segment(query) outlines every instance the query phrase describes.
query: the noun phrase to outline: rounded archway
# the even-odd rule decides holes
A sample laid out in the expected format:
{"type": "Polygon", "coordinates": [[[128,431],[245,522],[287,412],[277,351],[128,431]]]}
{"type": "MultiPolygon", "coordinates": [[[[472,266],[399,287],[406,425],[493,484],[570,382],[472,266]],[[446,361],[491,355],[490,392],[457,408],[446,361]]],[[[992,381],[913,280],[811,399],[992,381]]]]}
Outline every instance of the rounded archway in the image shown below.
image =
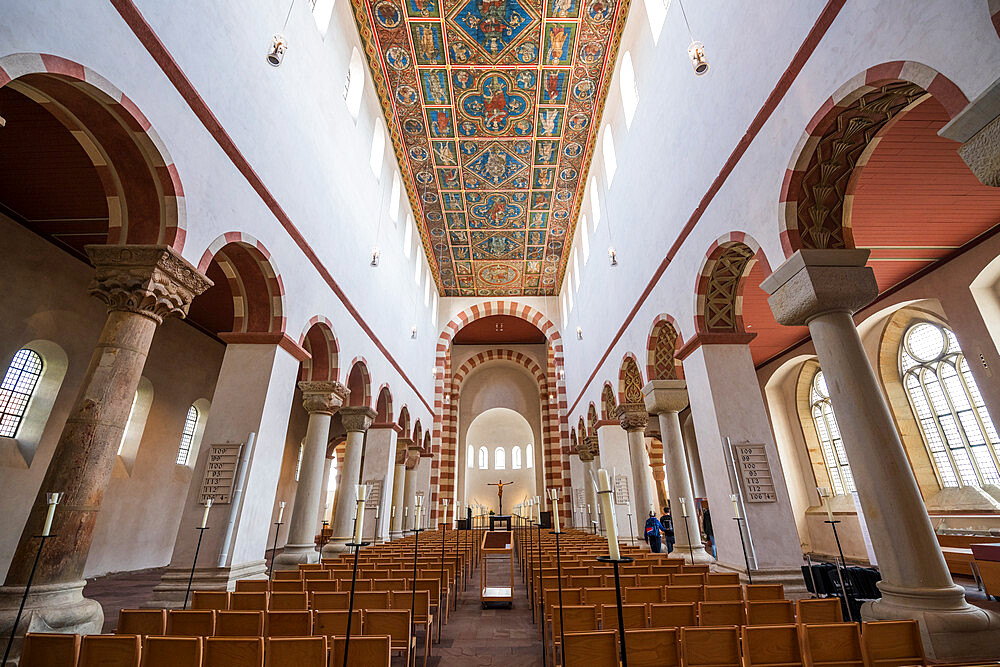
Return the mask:
{"type": "Polygon", "coordinates": [[[474,453],[472,467],[468,467],[463,492],[469,503],[480,503],[497,513],[501,513],[496,486],[487,486],[502,481],[504,485],[503,512],[509,513],[514,505],[536,494],[535,471],[527,466],[530,459],[525,458],[528,449],[534,450],[535,441],[532,427],[520,413],[509,408],[497,407],[483,411],[470,423],[465,440],[464,460],[470,447],[474,453]]]}

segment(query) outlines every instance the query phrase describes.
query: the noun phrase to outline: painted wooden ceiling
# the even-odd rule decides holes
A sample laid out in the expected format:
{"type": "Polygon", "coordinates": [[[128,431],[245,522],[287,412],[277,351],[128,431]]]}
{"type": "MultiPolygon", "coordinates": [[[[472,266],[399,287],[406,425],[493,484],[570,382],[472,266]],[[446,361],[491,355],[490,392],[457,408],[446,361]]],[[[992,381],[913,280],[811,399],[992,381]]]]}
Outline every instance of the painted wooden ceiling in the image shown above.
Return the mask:
{"type": "Polygon", "coordinates": [[[355,17],[428,258],[442,296],[555,295],[563,276],[629,0],[352,0],[355,17]]]}

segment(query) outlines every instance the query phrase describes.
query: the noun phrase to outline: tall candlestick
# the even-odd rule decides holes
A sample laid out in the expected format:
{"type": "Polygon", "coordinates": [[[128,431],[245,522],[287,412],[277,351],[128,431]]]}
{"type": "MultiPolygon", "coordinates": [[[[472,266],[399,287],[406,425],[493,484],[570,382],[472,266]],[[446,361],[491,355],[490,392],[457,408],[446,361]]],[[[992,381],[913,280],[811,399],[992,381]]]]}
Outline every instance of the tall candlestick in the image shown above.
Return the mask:
{"type": "Polygon", "coordinates": [[[279,512],[276,523],[281,523],[282,521],[283,514],[286,504],[285,500],[279,503],[279,512]]]}
{"type": "Polygon", "coordinates": [[[689,516],[686,505],[686,498],[680,497],[678,499],[681,505],[681,509],[682,517],[686,518],[689,516]]]}
{"type": "Polygon", "coordinates": [[[46,493],[47,506],[47,511],[42,532],[42,536],[49,536],[51,533],[51,527],[53,520],[56,506],[61,500],[63,493],[46,493]]]}
{"type": "Polygon", "coordinates": [[[730,494],[730,499],[732,502],[734,509],[734,518],[738,519],[740,518],[740,514],[738,501],[738,497],[734,494],[730,494]]]}
{"type": "Polygon", "coordinates": [[[821,498],[821,502],[825,508],[828,517],[828,521],[832,522],[834,520],[831,507],[829,501],[829,490],[824,487],[817,487],[817,491],[821,498]]]}
{"type": "Polygon", "coordinates": [[[558,509],[558,491],[555,489],[550,489],[549,492],[550,493],[549,497],[553,505],[554,528],[556,533],[561,532],[560,527],[560,519],[558,509]]]}
{"type": "Polygon", "coordinates": [[[599,485],[598,492],[600,504],[605,518],[609,551],[609,555],[612,560],[620,560],[620,552],[618,543],[617,528],[611,494],[611,486],[607,469],[598,469],[598,481],[599,485]]]}
{"type": "Polygon", "coordinates": [[[357,499],[357,505],[355,523],[354,544],[360,544],[362,540],[363,518],[364,518],[363,509],[367,493],[367,485],[356,485],[357,499]]]}
{"type": "Polygon", "coordinates": [[[201,524],[200,528],[206,528],[210,509],[212,505],[212,498],[207,498],[204,505],[204,510],[201,524]]]}
{"type": "Polygon", "coordinates": [[[395,504],[394,506],[393,504],[391,507],[391,519],[394,519],[396,508],[395,504]]]}

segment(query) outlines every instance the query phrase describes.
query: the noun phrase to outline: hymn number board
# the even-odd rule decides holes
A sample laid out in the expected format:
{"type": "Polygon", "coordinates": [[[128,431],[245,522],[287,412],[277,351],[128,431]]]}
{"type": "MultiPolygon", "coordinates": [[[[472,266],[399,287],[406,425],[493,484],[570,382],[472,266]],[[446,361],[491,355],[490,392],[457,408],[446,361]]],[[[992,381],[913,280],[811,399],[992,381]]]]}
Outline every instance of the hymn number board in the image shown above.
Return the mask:
{"type": "Polygon", "coordinates": [[[732,445],[742,485],[745,499],[748,502],[776,502],[775,490],[764,444],[734,444],[732,445]]]}
{"type": "Polygon", "coordinates": [[[214,504],[229,504],[231,499],[236,470],[243,444],[216,444],[211,447],[200,494],[200,503],[204,504],[206,500],[211,499],[214,504]]]}

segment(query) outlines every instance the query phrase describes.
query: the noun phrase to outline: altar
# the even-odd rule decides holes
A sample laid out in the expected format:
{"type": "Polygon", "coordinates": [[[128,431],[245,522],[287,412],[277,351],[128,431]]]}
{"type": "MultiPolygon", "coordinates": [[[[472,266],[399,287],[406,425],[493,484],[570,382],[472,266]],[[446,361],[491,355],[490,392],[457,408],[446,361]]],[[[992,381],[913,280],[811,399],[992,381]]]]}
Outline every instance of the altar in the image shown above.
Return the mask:
{"type": "Polygon", "coordinates": [[[490,531],[496,530],[496,524],[499,523],[505,526],[505,530],[512,530],[511,525],[511,515],[501,515],[491,514],[489,517],[489,526],[490,531]]]}

